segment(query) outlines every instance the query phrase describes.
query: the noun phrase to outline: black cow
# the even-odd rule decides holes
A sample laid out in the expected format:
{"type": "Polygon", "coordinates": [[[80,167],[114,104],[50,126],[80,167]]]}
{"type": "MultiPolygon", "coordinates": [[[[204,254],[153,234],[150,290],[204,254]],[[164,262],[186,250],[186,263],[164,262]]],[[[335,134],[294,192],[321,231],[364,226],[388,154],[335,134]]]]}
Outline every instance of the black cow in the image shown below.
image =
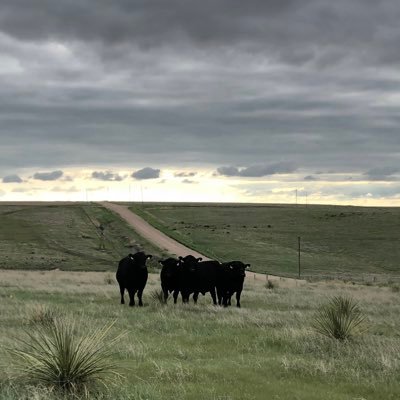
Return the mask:
{"type": "Polygon", "coordinates": [[[164,294],[164,301],[167,302],[169,292],[173,292],[174,303],[176,304],[180,289],[180,277],[181,273],[180,260],[173,258],[169,258],[158,262],[162,265],[162,269],[160,273],[161,283],[161,287],[164,294]]]}
{"type": "Polygon", "coordinates": [[[245,273],[246,268],[251,266],[249,264],[245,264],[240,261],[232,261],[230,262],[222,263],[219,277],[217,286],[218,288],[218,293],[219,303],[221,306],[221,303],[226,307],[231,304],[231,298],[234,293],[236,293],[236,297],[237,305],[240,309],[240,301],[241,293],[243,289],[243,285],[246,274],[245,273]]]}
{"type": "Polygon", "coordinates": [[[121,304],[125,304],[124,299],[124,292],[126,288],[130,298],[129,306],[134,306],[135,302],[134,297],[137,291],[139,302],[139,306],[143,306],[142,297],[143,291],[147,282],[148,276],[148,271],[146,265],[147,259],[152,258],[152,255],[147,255],[142,251],[135,254],[130,254],[119,262],[116,278],[119,284],[121,297],[121,304]]]}
{"type": "Polygon", "coordinates": [[[199,293],[205,294],[205,293],[210,292],[214,305],[217,305],[216,290],[220,265],[218,261],[206,261],[200,262],[203,258],[196,258],[190,255],[185,257],[179,257],[181,266],[180,287],[183,302],[186,303],[189,301],[189,297],[193,292],[193,299],[196,304],[199,293]]]}

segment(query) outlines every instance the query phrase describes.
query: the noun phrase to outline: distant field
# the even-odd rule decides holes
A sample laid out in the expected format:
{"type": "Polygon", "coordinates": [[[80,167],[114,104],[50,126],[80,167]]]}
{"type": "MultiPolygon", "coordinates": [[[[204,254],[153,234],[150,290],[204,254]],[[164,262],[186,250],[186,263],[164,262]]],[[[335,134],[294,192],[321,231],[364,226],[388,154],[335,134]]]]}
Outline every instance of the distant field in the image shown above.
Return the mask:
{"type": "Polygon", "coordinates": [[[224,260],[239,259],[252,264],[252,270],[291,276],[296,276],[298,272],[298,236],[301,236],[301,261],[302,277],[330,277],[341,276],[349,279],[384,280],[397,279],[400,275],[400,208],[372,208],[329,206],[258,205],[180,204],[150,204],[132,205],[132,209],[152,224],[184,244],[215,259],[224,260]]]}
{"type": "Polygon", "coordinates": [[[18,379],[12,386],[8,382],[8,376],[12,376],[14,361],[4,350],[17,345],[16,338],[24,339],[26,328],[33,332],[38,326],[32,320],[41,308],[46,307],[54,312],[56,316],[66,316],[79,322],[80,331],[97,328],[116,320],[113,336],[124,331],[128,332],[116,350],[115,358],[121,366],[126,377],[122,384],[111,388],[111,393],[101,400],[147,399],[152,400],[170,399],[179,400],[253,400],[257,399],[306,400],[353,400],[357,399],[380,400],[397,400],[400,396],[400,343],[399,338],[400,312],[398,287],[375,287],[338,283],[304,283],[298,286],[288,285],[278,280],[278,288],[265,289],[265,280],[250,280],[245,283],[241,310],[234,307],[227,309],[212,306],[210,296],[200,296],[200,304],[162,306],[151,297],[151,292],[160,286],[158,275],[153,274],[144,293],[144,308],[120,306],[117,285],[108,273],[48,271],[0,271],[0,358],[7,367],[0,369],[0,398],[7,400],[27,399],[56,400],[57,396],[40,395],[40,391],[26,385],[25,379],[18,379]],[[338,293],[354,297],[368,317],[370,330],[350,343],[341,343],[320,336],[311,329],[312,319],[317,306],[338,293]]]}
{"type": "Polygon", "coordinates": [[[56,204],[34,203],[32,204],[0,205],[0,268],[15,269],[52,269],[57,268],[67,270],[115,270],[118,260],[131,250],[144,245],[147,251],[158,255],[158,251],[140,237],[120,219],[107,210],[95,204],[86,203],[78,204],[56,204]],[[101,222],[105,227],[105,250],[99,250],[100,243],[98,226],[101,222]]]}

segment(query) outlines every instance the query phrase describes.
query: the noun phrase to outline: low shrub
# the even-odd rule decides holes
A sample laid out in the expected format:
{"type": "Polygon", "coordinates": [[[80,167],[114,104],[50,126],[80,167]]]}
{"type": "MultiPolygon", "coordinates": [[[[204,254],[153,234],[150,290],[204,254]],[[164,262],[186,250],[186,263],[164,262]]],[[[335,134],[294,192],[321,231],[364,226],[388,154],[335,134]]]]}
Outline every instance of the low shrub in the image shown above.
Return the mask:
{"type": "Polygon", "coordinates": [[[358,303],[353,300],[352,298],[344,296],[336,296],[327,303],[321,306],[314,317],[312,326],[317,332],[325,336],[341,340],[347,340],[358,334],[362,333],[367,329],[366,318],[358,307],[358,303]]]}
{"type": "Polygon", "coordinates": [[[51,390],[58,390],[63,393],[88,394],[100,384],[107,388],[107,383],[121,377],[116,364],[110,358],[113,353],[113,349],[122,335],[113,338],[109,337],[110,331],[114,323],[105,326],[79,336],[75,322],[63,319],[55,319],[51,325],[41,326],[36,330],[26,332],[26,339],[17,339],[18,347],[8,350],[15,359],[17,371],[22,375],[24,382],[38,386],[47,387],[51,390]]]}
{"type": "Polygon", "coordinates": [[[271,290],[277,287],[277,285],[272,281],[270,280],[269,279],[265,285],[265,288],[269,290],[271,290]]]}

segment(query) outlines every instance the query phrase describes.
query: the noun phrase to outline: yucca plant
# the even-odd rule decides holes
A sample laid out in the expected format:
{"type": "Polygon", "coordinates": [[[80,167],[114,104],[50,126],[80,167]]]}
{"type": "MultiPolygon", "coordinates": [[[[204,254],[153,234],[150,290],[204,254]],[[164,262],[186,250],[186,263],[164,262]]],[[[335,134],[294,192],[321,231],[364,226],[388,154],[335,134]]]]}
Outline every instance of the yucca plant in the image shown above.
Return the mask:
{"type": "Polygon", "coordinates": [[[54,389],[58,389],[65,393],[87,393],[99,383],[106,387],[111,378],[121,378],[117,364],[111,359],[113,348],[120,339],[123,334],[113,338],[108,337],[114,322],[83,335],[78,335],[75,322],[61,319],[56,319],[53,324],[39,328],[36,332],[26,332],[26,339],[18,339],[21,348],[14,348],[9,350],[16,360],[18,369],[29,383],[36,384],[54,389]]]}
{"type": "Polygon", "coordinates": [[[359,308],[357,303],[352,298],[344,296],[335,296],[326,304],[321,306],[314,317],[313,324],[313,328],[319,333],[325,336],[344,341],[354,336],[363,332],[367,329],[366,318],[359,308]]]}

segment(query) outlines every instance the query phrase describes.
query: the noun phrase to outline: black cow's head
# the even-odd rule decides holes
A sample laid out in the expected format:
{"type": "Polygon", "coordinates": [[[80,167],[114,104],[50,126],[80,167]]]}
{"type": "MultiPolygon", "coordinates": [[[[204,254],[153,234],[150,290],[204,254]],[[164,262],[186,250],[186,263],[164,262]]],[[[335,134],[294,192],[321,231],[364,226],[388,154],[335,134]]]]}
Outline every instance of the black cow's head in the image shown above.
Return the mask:
{"type": "Polygon", "coordinates": [[[245,277],[246,274],[245,273],[246,268],[250,267],[250,264],[244,264],[243,262],[239,261],[232,261],[226,264],[226,266],[227,270],[233,275],[244,277],[245,277]]]}
{"type": "Polygon", "coordinates": [[[174,276],[178,272],[180,264],[180,262],[181,261],[171,257],[165,260],[160,260],[159,262],[162,266],[162,271],[165,276],[168,277],[174,276]]]}
{"type": "Polygon", "coordinates": [[[146,268],[146,261],[151,258],[152,258],[152,255],[146,255],[145,252],[141,251],[134,254],[129,254],[130,259],[141,268],[146,268]]]}
{"type": "Polygon", "coordinates": [[[183,268],[184,269],[188,271],[194,272],[198,263],[203,260],[201,259],[203,258],[199,257],[197,258],[191,255],[188,255],[184,257],[180,256],[179,258],[180,264],[183,268]]]}

